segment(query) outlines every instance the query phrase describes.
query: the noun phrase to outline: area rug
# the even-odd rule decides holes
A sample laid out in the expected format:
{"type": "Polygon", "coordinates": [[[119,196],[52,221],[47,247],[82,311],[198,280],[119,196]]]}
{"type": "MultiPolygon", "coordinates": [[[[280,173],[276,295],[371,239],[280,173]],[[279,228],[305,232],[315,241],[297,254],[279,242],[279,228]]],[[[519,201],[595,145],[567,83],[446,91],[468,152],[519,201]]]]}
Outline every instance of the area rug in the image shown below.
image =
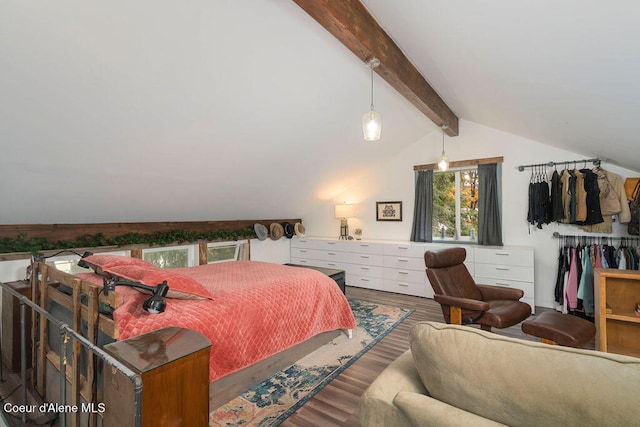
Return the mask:
{"type": "Polygon", "coordinates": [[[210,413],[209,421],[210,427],[225,426],[277,426],[293,413],[409,316],[414,310],[353,299],[348,299],[358,325],[351,340],[344,333],[298,361],[293,365],[283,370],[210,413]]]}

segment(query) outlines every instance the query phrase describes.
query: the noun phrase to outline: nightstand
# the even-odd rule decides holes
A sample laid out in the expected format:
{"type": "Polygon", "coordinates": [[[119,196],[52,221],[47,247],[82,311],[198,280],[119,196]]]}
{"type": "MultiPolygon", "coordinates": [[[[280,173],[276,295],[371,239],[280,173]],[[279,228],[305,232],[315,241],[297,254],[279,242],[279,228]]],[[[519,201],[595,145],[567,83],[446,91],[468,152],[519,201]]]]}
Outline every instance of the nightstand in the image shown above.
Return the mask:
{"type": "MultiPolygon", "coordinates": [[[[143,383],[142,392],[142,426],[208,426],[209,408],[209,360],[211,344],[205,336],[195,331],[176,327],[168,327],[153,332],[105,345],[104,350],[140,375],[143,383]]],[[[134,419],[134,384],[118,371],[109,366],[104,368],[104,395],[105,411],[103,415],[103,426],[124,426],[131,425],[134,419]]]]}
{"type": "MultiPolygon", "coordinates": [[[[20,357],[21,353],[20,310],[20,303],[18,299],[3,289],[2,296],[2,360],[11,372],[18,372],[21,367],[20,357]]],[[[31,366],[31,309],[25,305],[25,321],[26,355],[27,367],[31,366]]],[[[12,289],[28,298],[31,298],[31,286],[29,282],[21,281],[16,281],[12,282],[4,282],[12,289]]]]}

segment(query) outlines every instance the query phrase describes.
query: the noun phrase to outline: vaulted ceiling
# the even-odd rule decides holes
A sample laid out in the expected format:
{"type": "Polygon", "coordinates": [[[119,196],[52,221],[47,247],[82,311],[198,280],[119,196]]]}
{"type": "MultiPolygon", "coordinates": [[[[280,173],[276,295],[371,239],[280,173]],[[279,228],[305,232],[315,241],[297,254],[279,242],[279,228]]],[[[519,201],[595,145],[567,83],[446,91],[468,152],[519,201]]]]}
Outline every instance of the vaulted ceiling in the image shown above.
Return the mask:
{"type": "MultiPolygon", "coordinates": [[[[319,200],[329,200],[356,179],[383,165],[386,159],[439,128],[379,76],[375,81],[375,104],[383,114],[383,137],[379,143],[363,144],[359,119],[369,107],[369,68],[295,3],[287,0],[211,0],[111,2],[4,0],[0,5],[0,195],[3,201],[0,223],[24,223],[236,219],[301,216],[319,200]]],[[[640,102],[640,57],[638,50],[640,5],[631,1],[583,2],[420,0],[366,0],[362,3],[458,117],[589,156],[600,156],[629,169],[640,170],[640,156],[634,155],[640,125],[634,117],[640,102]]]]}
{"type": "Polygon", "coordinates": [[[575,152],[602,158],[633,170],[640,170],[640,156],[636,156],[640,127],[637,116],[640,111],[640,30],[640,3],[629,0],[616,0],[604,2],[586,2],[577,0],[553,1],[523,1],[405,0],[399,1],[363,0],[364,4],[459,117],[575,152]]]}

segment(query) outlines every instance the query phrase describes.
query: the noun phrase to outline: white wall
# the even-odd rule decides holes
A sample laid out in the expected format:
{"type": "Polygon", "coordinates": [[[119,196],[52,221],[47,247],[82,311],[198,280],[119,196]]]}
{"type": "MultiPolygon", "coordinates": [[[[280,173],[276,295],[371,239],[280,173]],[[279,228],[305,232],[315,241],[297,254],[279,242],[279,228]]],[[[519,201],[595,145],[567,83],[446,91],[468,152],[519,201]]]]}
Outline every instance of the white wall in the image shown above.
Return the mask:
{"type": "Polygon", "coordinates": [[[30,263],[30,259],[26,259],[7,261],[0,261],[0,282],[7,282],[25,279],[26,275],[26,269],[30,263]]]}
{"type": "Polygon", "coordinates": [[[251,260],[256,261],[261,261],[282,264],[290,262],[290,239],[283,237],[276,241],[272,240],[269,238],[263,241],[256,239],[250,239],[251,260]]]}
{"type": "MultiPolygon", "coordinates": [[[[451,161],[503,156],[503,239],[505,245],[535,246],[535,267],[536,306],[553,307],[558,240],[552,237],[554,230],[564,234],[585,234],[576,226],[550,223],[541,230],[529,225],[526,220],[528,201],[527,193],[530,171],[518,172],[517,165],[565,161],[592,158],[589,153],[575,153],[562,150],[531,140],[466,121],[460,121],[460,136],[453,138],[445,137],[445,149],[451,161]]],[[[413,215],[414,187],[413,165],[436,163],[442,148],[442,136],[439,130],[429,134],[411,146],[374,168],[373,172],[346,186],[343,193],[302,217],[309,236],[338,236],[340,220],[333,217],[333,204],[344,202],[358,204],[358,217],[349,221],[351,234],[356,227],[364,228],[363,237],[373,239],[409,240],[413,215]],[[375,201],[403,201],[403,222],[376,222],[375,217],[375,201]]],[[[624,177],[640,175],[637,171],[631,171],[608,164],[604,161],[601,166],[624,177]]],[[[614,224],[614,236],[626,235],[626,225],[614,224]]]]}

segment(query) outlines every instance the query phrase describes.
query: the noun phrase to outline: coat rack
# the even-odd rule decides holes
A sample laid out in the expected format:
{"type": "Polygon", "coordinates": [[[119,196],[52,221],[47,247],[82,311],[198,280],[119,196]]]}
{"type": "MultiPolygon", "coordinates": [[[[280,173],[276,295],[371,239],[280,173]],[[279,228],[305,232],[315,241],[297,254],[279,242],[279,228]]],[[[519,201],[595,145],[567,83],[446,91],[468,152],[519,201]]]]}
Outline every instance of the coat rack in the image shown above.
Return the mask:
{"type": "Polygon", "coordinates": [[[522,165],[518,166],[518,170],[521,172],[528,168],[552,167],[559,165],[564,165],[574,163],[572,164],[592,162],[595,166],[600,166],[601,160],[602,159],[594,158],[592,159],[585,159],[569,161],[557,162],[552,162],[536,164],[522,165]]]}

